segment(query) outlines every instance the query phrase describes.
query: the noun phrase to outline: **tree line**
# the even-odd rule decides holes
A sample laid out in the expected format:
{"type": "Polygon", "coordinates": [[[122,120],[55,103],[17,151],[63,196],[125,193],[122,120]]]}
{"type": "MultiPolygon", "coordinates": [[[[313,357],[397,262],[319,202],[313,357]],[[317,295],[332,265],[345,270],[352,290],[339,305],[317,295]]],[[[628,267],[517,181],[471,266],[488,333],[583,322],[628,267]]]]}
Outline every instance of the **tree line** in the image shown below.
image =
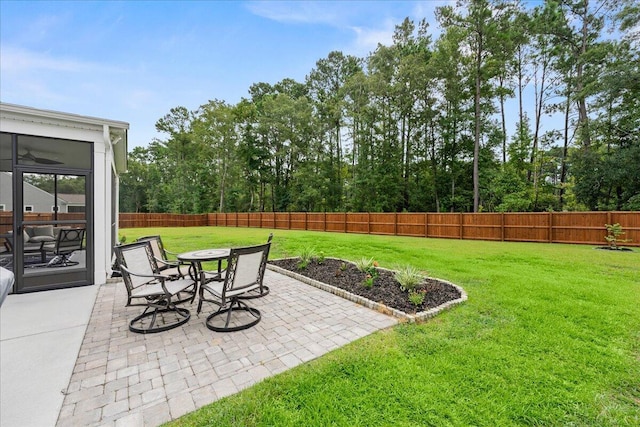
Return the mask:
{"type": "Polygon", "coordinates": [[[640,210],[640,56],[638,51],[640,6],[631,0],[555,0],[532,6],[516,1],[463,0],[452,6],[438,7],[435,13],[441,31],[435,41],[426,20],[415,22],[407,18],[396,26],[391,45],[380,45],[363,59],[335,51],[318,61],[302,83],[288,78],[274,84],[256,82],[248,90],[249,96],[234,105],[214,98],[193,111],[179,105],[157,121],[156,128],[164,137],[129,152],[129,172],[121,177],[120,210],[124,212],[166,212],[181,213],[279,211],[356,211],[389,212],[414,211],[447,212],[581,210],[640,210]],[[508,117],[516,117],[515,130],[509,130],[508,117]]]}

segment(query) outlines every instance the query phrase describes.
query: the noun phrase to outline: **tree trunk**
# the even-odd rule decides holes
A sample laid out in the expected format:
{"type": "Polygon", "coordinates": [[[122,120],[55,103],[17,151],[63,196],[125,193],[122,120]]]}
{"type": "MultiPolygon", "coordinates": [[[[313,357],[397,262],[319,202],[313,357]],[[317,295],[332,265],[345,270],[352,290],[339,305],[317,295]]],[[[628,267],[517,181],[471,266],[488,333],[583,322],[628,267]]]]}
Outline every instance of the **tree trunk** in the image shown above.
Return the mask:
{"type": "Polygon", "coordinates": [[[567,89],[567,96],[565,106],[564,129],[563,155],[561,165],[561,173],[560,182],[561,182],[559,194],[559,210],[562,210],[564,206],[564,201],[563,199],[565,191],[565,187],[564,185],[566,181],[567,171],[567,164],[566,162],[568,154],[569,136],[570,105],[571,103],[569,86],[567,89]]]}
{"type": "Polygon", "coordinates": [[[519,123],[522,125],[524,122],[523,99],[523,88],[524,84],[523,82],[524,78],[522,68],[523,70],[522,50],[522,46],[518,45],[518,89],[519,111],[519,123]]]}
{"type": "Polygon", "coordinates": [[[503,89],[504,89],[504,76],[501,74],[499,77],[499,83],[501,91],[500,92],[500,111],[501,115],[502,135],[502,161],[503,165],[506,164],[507,139],[506,121],[505,114],[505,97],[503,89]]]}
{"type": "Polygon", "coordinates": [[[482,36],[480,33],[479,38],[479,43],[476,58],[476,66],[475,87],[474,102],[475,108],[474,117],[475,121],[474,142],[473,175],[473,211],[478,213],[479,207],[479,153],[480,149],[481,115],[481,107],[480,103],[481,95],[481,79],[482,43],[482,36]]]}
{"type": "Polygon", "coordinates": [[[440,212],[440,204],[438,192],[437,167],[436,151],[435,146],[436,145],[435,134],[433,123],[431,123],[430,129],[431,137],[430,135],[431,143],[431,159],[433,176],[434,194],[436,208],[436,212],[440,212]]]}
{"type": "Polygon", "coordinates": [[[579,58],[577,58],[576,75],[576,92],[578,96],[577,100],[578,110],[578,126],[581,135],[584,148],[588,149],[590,146],[590,140],[589,119],[587,113],[587,109],[585,96],[583,92],[584,86],[583,78],[584,66],[583,62],[585,58],[588,39],[588,24],[589,20],[588,15],[588,0],[585,0],[584,5],[584,14],[582,17],[582,39],[579,58]]]}
{"type": "Polygon", "coordinates": [[[527,174],[528,183],[532,181],[532,173],[533,175],[533,181],[537,182],[537,172],[535,160],[537,155],[539,140],[539,136],[541,124],[542,112],[544,104],[544,97],[546,73],[546,61],[544,61],[542,67],[542,73],[539,92],[537,89],[537,78],[534,85],[535,89],[535,98],[536,104],[535,119],[533,143],[530,159],[531,168],[527,174]]]}

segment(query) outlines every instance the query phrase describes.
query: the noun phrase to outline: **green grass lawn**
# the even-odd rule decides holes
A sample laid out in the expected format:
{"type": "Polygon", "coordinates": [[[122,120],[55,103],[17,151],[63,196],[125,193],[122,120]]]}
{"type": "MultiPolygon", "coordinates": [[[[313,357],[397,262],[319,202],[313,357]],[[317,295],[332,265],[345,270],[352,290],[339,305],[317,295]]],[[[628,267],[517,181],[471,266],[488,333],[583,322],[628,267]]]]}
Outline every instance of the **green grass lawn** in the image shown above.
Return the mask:
{"type": "Polygon", "coordinates": [[[218,227],[190,228],[121,229],[129,242],[144,234],[161,234],[166,247],[175,252],[202,248],[262,243],[272,231],[275,237],[270,258],[295,256],[308,246],[329,256],[352,260],[372,256],[383,267],[392,268],[408,264],[464,287],[470,297],[467,302],[420,325],[406,324],[368,336],[323,357],[266,380],[249,389],[211,404],[170,424],[177,426],[421,426],[471,425],[504,426],[513,425],[640,426],[640,251],[618,252],[596,250],[591,246],[470,241],[218,227]]]}

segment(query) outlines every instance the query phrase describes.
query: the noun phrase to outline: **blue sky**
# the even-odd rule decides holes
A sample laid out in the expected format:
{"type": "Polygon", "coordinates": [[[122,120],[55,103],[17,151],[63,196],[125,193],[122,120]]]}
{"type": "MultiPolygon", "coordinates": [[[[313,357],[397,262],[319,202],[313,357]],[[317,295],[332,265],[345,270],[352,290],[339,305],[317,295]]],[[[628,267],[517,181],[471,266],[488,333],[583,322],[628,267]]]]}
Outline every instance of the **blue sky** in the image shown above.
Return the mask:
{"type": "Polygon", "coordinates": [[[431,22],[435,33],[434,11],[443,1],[182,1],[0,1],[0,100],[3,102],[130,122],[129,147],[146,146],[156,136],[155,123],[173,107],[180,106],[194,109],[214,98],[234,104],[246,96],[251,84],[261,82],[274,83],[288,77],[302,82],[318,60],[324,58],[334,49],[363,58],[379,44],[390,44],[394,27],[408,16],[416,22],[424,18],[431,22]]]}

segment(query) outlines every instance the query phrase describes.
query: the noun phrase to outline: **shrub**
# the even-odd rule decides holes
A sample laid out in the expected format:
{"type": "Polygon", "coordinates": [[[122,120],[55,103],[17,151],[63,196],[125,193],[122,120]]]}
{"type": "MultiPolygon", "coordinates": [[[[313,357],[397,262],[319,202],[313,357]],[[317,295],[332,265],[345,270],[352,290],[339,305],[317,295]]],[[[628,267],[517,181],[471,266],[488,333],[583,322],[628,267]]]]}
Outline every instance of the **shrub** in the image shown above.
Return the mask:
{"type": "Polygon", "coordinates": [[[374,280],[375,278],[369,274],[368,274],[363,282],[363,285],[368,288],[372,288],[374,283],[374,280]]]}
{"type": "Polygon", "coordinates": [[[366,273],[366,277],[363,283],[364,286],[370,288],[373,286],[375,279],[379,276],[378,272],[376,268],[378,265],[377,261],[374,261],[373,258],[368,258],[364,257],[354,263],[359,271],[366,273]]]}
{"type": "Polygon", "coordinates": [[[376,267],[378,267],[378,262],[373,260],[373,258],[366,258],[364,257],[359,260],[355,262],[355,264],[358,270],[371,276],[375,279],[379,276],[378,272],[376,267]]]}
{"type": "Polygon", "coordinates": [[[618,244],[631,241],[628,239],[621,239],[620,237],[625,234],[622,227],[619,223],[613,224],[604,224],[607,231],[607,234],[604,239],[608,242],[610,249],[618,249],[618,244]]]}
{"type": "Polygon", "coordinates": [[[400,285],[401,289],[409,292],[414,291],[423,280],[423,277],[417,269],[411,266],[407,266],[397,270],[394,275],[396,280],[400,285]]]}
{"type": "Polygon", "coordinates": [[[355,261],[354,263],[359,271],[363,272],[367,272],[374,267],[374,262],[373,258],[369,258],[363,257],[360,259],[355,261]]]}
{"type": "Polygon", "coordinates": [[[306,269],[310,262],[314,259],[315,255],[315,249],[310,247],[305,247],[302,251],[299,256],[300,260],[297,265],[298,269],[302,270],[306,269]]]}
{"type": "Polygon", "coordinates": [[[424,301],[425,297],[425,291],[423,290],[421,291],[411,291],[408,296],[409,300],[412,304],[416,306],[420,306],[424,301]]]}

